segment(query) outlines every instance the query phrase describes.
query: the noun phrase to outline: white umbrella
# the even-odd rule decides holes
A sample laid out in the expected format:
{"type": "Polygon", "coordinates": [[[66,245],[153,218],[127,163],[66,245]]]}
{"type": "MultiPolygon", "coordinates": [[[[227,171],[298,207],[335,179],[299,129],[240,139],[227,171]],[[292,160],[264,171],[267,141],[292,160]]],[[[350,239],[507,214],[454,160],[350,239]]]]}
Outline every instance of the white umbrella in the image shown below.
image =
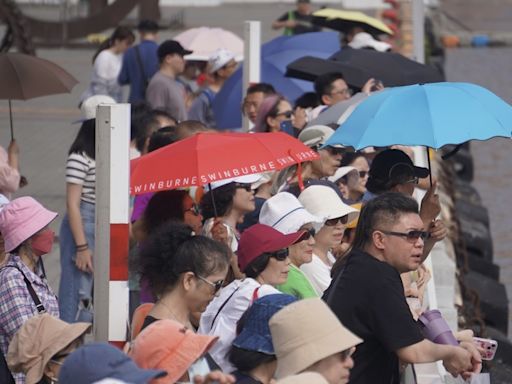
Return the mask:
{"type": "Polygon", "coordinates": [[[185,56],[185,60],[204,61],[208,61],[208,59],[217,49],[225,49],[235,53],[237,62],[243,59],[243,40],[235,34],[221,28],[200,27],[187,30],[174,37],[174,39],[182,44],[185,48],[193,51],[192,54],[185,56]]]}

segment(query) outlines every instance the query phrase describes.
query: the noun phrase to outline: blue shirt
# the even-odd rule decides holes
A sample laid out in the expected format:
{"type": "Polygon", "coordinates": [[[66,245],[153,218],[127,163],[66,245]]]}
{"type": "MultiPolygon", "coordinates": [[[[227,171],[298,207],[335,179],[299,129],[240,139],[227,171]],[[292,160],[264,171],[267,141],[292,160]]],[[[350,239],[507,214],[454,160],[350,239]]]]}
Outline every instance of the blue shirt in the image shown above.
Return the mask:
{"type": "Polygon", "coordinates": [[[157,54],[158,45],[156,42],[148,40],[144,40],[136,46],[129,49],[124,53],[122,67],[118,79],[119,84],[124,85],[131,84],[130,95],[128,101],[132,103],[145,100],[145,88],[152,76],[156,73],[159,68],[159,64],[157,54]],[[145,79],[143,78],[141,69],[136,54],[136,47],[138,47],[145,77],[145,79]]]}

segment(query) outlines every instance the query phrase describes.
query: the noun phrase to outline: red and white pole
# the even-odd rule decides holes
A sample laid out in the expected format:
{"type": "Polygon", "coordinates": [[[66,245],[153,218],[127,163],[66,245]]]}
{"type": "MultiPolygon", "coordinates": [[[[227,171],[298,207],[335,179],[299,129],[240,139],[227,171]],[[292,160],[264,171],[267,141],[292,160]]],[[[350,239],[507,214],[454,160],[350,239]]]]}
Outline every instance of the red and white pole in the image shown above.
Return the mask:
{"type": "Polygon", "coordinates": [[[96,341],[107,341],[120,346],[126,341],[126,332],[129,319],[128,255],[129,245],[129,163],[130,125],[130,104],[114,104],[112,105],[100,105],[97,110],[96,125],[96,221],[94,263],[94,335],[96,341]]]}

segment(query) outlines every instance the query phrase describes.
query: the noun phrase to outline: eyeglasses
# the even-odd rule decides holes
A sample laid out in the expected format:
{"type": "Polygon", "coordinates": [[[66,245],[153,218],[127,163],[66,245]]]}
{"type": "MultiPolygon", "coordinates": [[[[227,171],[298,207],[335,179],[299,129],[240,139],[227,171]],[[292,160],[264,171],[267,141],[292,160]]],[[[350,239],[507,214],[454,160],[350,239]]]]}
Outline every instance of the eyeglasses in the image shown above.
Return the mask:
{"type": "Polygon", "coordinates": [[[310,229],[306,229],[302,230],[305,231],[302,236],[301,236],[297,242],[305,241],[310,239],[310,238],[315,236],[316,232],[317,231],[313,228],[308,228],[310,229]]]}
{"type": "Polygon", "coordinates": [[[330,155],[336,156],[337,155],[343,155],[345,152],[345,148],[338,148],[329,146],[325,148],[324,149],[328,151],[330,155]]]}
{"type": "Polygon", "coordinates": [[[235,187],[238,189],[244,189],[248,192],[252,192],[252,184],[246,183],[235,183],[235,187]]]}
{"type": "Polygon", "coordinates": [[[428,239],[430,237],[430,233],[425,231],[417,230],[412,230],[408,232],[399,232],[380,230],[380,232],[384,233],[384,234],[393,236],[402,237],[411,242],[415,242],[420,238],[424,241],[428,239]]]}
{"type": "Polygon", "coordinates": [[[283,261],[286,260],[289,255],[289,251],[288,248],[285,248],[271,253],[269,253],[270,257],[274,258],[279,261],[283,261]]]}
{"type": "Polygon", "coordinates": [[[224,280],[219,280],[215,282],[212,282],[208,280],[200,275],[196,274],[196,277],[202,281],[206,283],[214,288],[214,293],[218,292],[223,286],[224,284],[224,280]]]}
{"type": "Polygon", "coordinates": [[[282,116],[286,117],[287,119],[291,119],[291,118],[293,115],[293,111],[289,110],[287,111],[281,112],[276,114],[275,117],[282,116]]]}
{"type": "Polygon", "coordinates": [[[323,224],[326,226],[330,226],[329,227],[335,226],[339,223],[343,224],[347,224],[348,222],[348,215],[346,215],[341,217],[325,220],[327,221],[323,224]]]}
{"type": "Polygon", "coordinates": [[[353,93],[353,90],[349,88],[345,88],[340,90],[335,90],[331,92],[331,96],[333,96],[337,94],[343,94],[350,97],[353,93]]]}
{"type": "Polygon", "coordinates": [[[190,211],[193,215],[198,216],[200,215],[200,211],[198,205],[194,203],[190,208],[184,210],[186,211],[183,212],[187,212],[190,211]]]}

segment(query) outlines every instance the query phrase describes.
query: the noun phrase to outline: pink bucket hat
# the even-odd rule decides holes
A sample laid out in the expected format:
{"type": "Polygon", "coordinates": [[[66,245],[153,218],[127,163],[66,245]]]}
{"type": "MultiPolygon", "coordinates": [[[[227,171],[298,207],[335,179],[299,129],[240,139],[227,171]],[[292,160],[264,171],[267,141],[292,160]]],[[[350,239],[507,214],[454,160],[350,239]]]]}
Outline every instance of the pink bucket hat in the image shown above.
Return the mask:
{"type": "Polygon", "coordinates": [[[12,200],[9,204],[5,205],[3,209],[0,213],[0,232],[4,239],[5,252],[10,252],[18,247],[22,243],[46,226],[56,218],[57,213],[48,210],[33,198],[28,197],[22,197],[12,200]]]}

